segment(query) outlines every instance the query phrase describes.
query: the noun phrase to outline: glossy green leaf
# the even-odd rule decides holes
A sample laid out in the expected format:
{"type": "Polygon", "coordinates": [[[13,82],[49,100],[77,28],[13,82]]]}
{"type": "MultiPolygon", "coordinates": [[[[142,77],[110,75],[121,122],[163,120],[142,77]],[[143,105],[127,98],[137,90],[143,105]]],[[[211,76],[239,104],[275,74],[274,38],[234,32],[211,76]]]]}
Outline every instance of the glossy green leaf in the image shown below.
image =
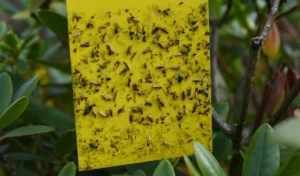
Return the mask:
{"type": "Polygon", "coordinates": [[[2,129],[7,126],[14,122],[24,111],[26,108],[28,104],[28,98],[26,97],[21,97],[8,107],[8,109],[4,112],[0,118],[0,129],[2,129]]]}
{"type": "Polygon", "coordinates": [[[7,32],[4,36],[3,39],[6,45],[10,47],[11,48],[17,48],[17,47],[19,40],[16,34],[11,31],[7,32]]]}
{"type": "Polygon", "coordinates": [[[292,119],[285,121],[281,123],[274,127],[275,134],[274,135],[274,141],[278,143],[283,144],[289,147],[296,148],[300,148],[300,135],[299,137],[300,131],[300,118],[292,118],[292,119]]]}
{"type": "Polygon", "coordinates": [[[5,134],[6,139],[7,138],[23,136],[30,135],[45,133],[51,132],[56,130],[55,129],[51,127],[47,126],[39,125],[27,125],[29,126],[20,127],[13,130],[5,134]]]}
{"type": "Polygon", "coordinates": [[[0,21],[0,37],[2,37],[5,33],[7,29],[7,26],[5,21],[0,21]]]}
{"type": "Polygon", "coordinates": [[[274,132],[270,125],[266,124],[263,124],[256,132],[253,137],[250,144],[249,148],[247,150],[244,163],[243,172],[243,176],[274,176],[276,172],[276,171],[279,167],[280,159],[279,148],[278,144],[272,142],[271,137],[272,136],[274,132]]]}
{"type": "Polygon", "coordinates": [[[6,155],[6,160],[19,161],[42,161],[51,163],[52,162],[48,159],[44,157],[29,153],[11,153],[6,155]]]}
{"type": "Polygon", "coordinates": [[[23,96],[25,96],[29,97],[35,88],[39,80],[39,75],[38,75],[27,81],[21,86],[15,94],[13,100],[13,101],[23,96]]]}
{"type": "Polygon", "coordinates": [[[75,130],[70,130],[61,135],[58,139],[55,144],[54,151],[57,155],[62,156],[62,157],[67,155],[74,151],[76,148],[76,135],[75,130]]]}
{"type": "Polygon", "coordinates": [[[175,172],[171,163],[167,160],[162,160],[164,161],[161,161],[155,170],[153,176],[175,176],[175,172]]]}
{"type": "Polygon", "coordinates": [[[58,176],[75,176],[76,174],[76,167],[74,163],[75,162],[71,162],[67,164],[66,164],[60,172],[58,176]]]}
{"type": "Polygon", "coordinates": [[[27,4],[27,8],[32,11],[39,9],[39,7],[43,4],[44,0],[28,0],[27,4]]]}
{"type": "Polygon", "coordinates": [[[190,160],[187,155],[184,154],[183,158],[184,158],[185,163],[188,169],[191,176],[201,176],[201,175],[198,171],[197,169],[190,160]]]}
{"type": "Polygon", "coordinates": [[[141,170],[138,170],[134,172],[132,176],[146,176],[145,172],[141,170]]]}
{"type": "Polygon", "coordinates": [[[213,176],[211,175],[225,176],[225,174],[223,170],[216,159],[208,149],[204,146],[198,142],[194,142],[194,146],[195,156],[198,166],[200,169],[202,175],[205,176],[213,176]]]}
{"type": "Polygon", "coordinates": [[[3,72],[5,73],[0,74],[0,118],[9,105],[11,101],[13,89],[12,82],[10,77],[7,73],[3,72]]]}
{"type": "Polygon", "coordinates": [[[300,107],[300,96],[299,96],[295,98],[293,102],[293,104],[299,107],[300,107]]]}
{"type": "Polygon", "coordinates": [[[229,104],[226,102],[220,102],[222,103],[217,103],[213,104],[213,107],[216,111],[223,119],[224,120],[226,120],[229,110],[229,104]]]}
{"type": "Polygon", "coordinates": [[[300,175],[300,171],[299,167],[300,163],[300,152],[299,150],[292,153],[291,154],[288,159],[280,168],[277,172],[276,176],[296,176],[300,175]]]}
{"type": "Polygon", "coordinates": [[[37,15],[42,24],[46,26],[48,28],[60,38],[66,41],[68,40],[68,32],[67,19],[63,16],[55,12],[46,10],[40,10],[37,15]]]}
{"type": "Polygon", "coordinates": [[[31,122],[40,123],[48,125],[67,130],[70,129],[74,129],[75,127],[75,122],[73,118],[69,115],[54,107],[53,107],[43,104],[34,103],[30,102],[27,108],[22,116],[23,118],[24,119],[31,122]]]}

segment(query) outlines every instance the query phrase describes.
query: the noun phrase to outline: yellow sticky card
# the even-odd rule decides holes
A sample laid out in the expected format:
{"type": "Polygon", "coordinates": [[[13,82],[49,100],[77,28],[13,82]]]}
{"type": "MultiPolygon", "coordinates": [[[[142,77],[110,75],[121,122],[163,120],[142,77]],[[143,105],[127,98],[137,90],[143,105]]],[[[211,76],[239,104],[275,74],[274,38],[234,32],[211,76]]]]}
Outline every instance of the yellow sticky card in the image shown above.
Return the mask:
{"type": "Polygon", "coordinates": [[[208,0],[125,0],[83,0],[67,0],[70,51],[73,82],[76,128],[78,152],[79,170],[87,170],[170,158],[179,157],[184,153],[193,154],[193,141],[198,141],[211,149],[212,126],[211,121],[210,45],[209,38],[208,0]]]}

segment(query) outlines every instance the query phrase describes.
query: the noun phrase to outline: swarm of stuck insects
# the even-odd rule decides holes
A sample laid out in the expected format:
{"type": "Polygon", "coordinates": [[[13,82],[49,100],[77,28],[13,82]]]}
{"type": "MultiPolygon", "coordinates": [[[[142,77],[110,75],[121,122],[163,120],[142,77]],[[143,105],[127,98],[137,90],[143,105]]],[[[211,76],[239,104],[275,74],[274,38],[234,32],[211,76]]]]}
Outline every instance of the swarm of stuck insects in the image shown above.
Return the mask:
{"type": "MultiPolygon", "coordinates": [[[[144,18],[133,10],[126,9],[125,24],[113,20],[116,13],[107,11],[106,17],[100,24],[95,23],[90,19],[84,22],[85,18],[74,15],[73,19],[76,23],[82,20],[86,26],[85,30],[74,27],[74,32],[70,33],[76,47],[73,51],[80,55],[82,49],[89,53],[80,56],[81,67],[94,74],[96,70],[89,70],[93,64],[97,64],[97,77],[88,77],[76,67],[74,74],[80,77],[74,87],[80,86],[81,91],[84,90],[85,96],[77,94],[76,102],[86,103],[92,100],[87,98],[93,95],[100,99],[107,109],[95,109],[94,105],[86,104],[84,108],[75,111],[81,113],[87,118],[106,121],[113,119],[118,120],[124,117],[131,128],[127,138],[134,146],[139,135],[153,154],[158,146],[166,150],[170,150],[178,146],[169,138],[165,139],[151,134],[134,135],[141,131],[135,131],[135,125],[139,125],[149,129],[158,125],[165,133],[169,131],[170,123],[176,123],[183,134],[187,133],[186,128],[191,116],[208,116],[210,112],[210,86],[209,82],[210,70],[205,70],[206,66],[200,59],[203,52],[206,63],[209,58],[210,43],[205,40],[195,42],[197,33],[201,31],[201,35],[209,36],[209,29],[202,30],[203,25],[208,25],[208,20],[198,17],[207,13],[207,7],[197,5],[185,20],[186,26],[181,26],[180,19],[175,19],[176,9],[169,7],[154,12],[161,18],[156,21],[165,20],[164,23],[159,23],[148,25],[143,22],[144,18]],[[98,33],[97,41],[84,38],[88,35],[93,36],[92,29],[98,33]],[[166,24],[173,24],[172,28],[166,24]],[[125,38],[125,41],[118,40],[125,38]],[[174,110],[171,114],[170,109],[174,110]]],[[[112,134],[120,129],[115,129],[111,133],[111,139],[104,135],[103,137],[111,141],[110,147],[118,151],[116,141],[121,143],[125,138],[112,134]]],[[[88,146],[92,149],[98,151],[102,147],[99,143],[92,141],[88,146]]],[[[189,143],[193,140],[192,136],[188,135],[177,140],[184,143],[189,143]]],[[[185,7],[187,3],[177,2],[174,6],[185,7]]],[[[113,152],[111,156],[117,156],[118,152],[113,152]]],[[[122,17],[123,12],[118,14],[122,17]]],[[[124,128],[121,123],[120,128],[124,128]]],[[[96,15],[95,19],[99,19],[96,15]]],[[[141,148],[137,150],[145,150],[141,148]]]]}

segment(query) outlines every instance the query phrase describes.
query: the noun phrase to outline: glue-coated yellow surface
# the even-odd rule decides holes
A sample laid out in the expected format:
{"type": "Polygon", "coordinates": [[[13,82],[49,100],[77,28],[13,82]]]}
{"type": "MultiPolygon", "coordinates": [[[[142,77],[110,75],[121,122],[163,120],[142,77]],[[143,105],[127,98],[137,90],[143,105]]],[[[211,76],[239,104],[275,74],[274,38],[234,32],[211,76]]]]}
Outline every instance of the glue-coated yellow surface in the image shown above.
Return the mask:
{"type": "Polygon", "coordinates": [[[67,0],[71,62],[73,79],[74,100],[79,166],[79,170],[85,170],[108,167],[168,158],[180,157],[183,153],[192,154],[193,150],[192,141],[198,141],[211,148],[211,129],[210,74],[208,10],[207,0],[149,0],[145,1],[137,0],[83,0],[67,0]]]}

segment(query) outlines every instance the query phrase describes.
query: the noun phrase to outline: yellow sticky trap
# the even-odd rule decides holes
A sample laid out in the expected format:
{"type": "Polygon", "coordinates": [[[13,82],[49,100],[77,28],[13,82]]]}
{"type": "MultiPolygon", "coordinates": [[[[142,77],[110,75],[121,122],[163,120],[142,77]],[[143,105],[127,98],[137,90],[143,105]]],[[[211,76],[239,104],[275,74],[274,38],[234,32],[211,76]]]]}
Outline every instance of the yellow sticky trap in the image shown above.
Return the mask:
{"type": "Polygon", "coordinates": [[[193,148],[192,141],[198,141],[211,149],[211,133],[210,64],[208,5],[207,0],[149,0],[145,1],[137,0],[105,0],[67,0],[70,49],[73,80],[75,114],[79,165],[79,170],[85,170],[108,167],[168,158],[180,157],[184,153],[193,154],[193,148]]]}

